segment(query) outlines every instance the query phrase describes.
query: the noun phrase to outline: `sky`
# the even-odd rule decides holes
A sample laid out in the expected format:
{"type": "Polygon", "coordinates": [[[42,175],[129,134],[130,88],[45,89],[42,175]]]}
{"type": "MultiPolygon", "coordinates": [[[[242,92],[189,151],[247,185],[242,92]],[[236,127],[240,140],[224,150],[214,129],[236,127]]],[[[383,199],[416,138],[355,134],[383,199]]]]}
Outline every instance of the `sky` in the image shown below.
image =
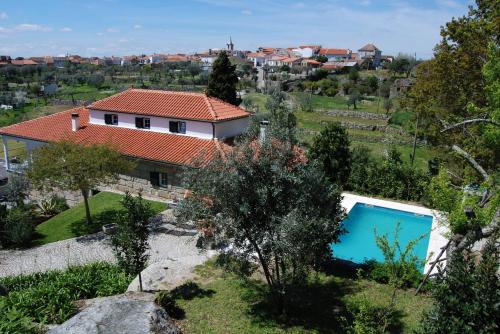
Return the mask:
{"type": "Polygon", "coordinates": [[[419,58],[431,58],[433,48],[440,38],[440,27],[452,18],[464,15],[472,0],[237,0],[79,0],[0,0],[0,55],[5,54],[15,57],[22,56],[78,54],[82,56],[101,56],[161,53],[191,53],[212,48],[223,48],[231,36],[237,50],[254,50],[260,46],[293,47],[298,45],[319,44],[324,47],[358,49],[368,43],[373,43],[386,54],[396,55],[400,52],[414,54],[419,58]]]}

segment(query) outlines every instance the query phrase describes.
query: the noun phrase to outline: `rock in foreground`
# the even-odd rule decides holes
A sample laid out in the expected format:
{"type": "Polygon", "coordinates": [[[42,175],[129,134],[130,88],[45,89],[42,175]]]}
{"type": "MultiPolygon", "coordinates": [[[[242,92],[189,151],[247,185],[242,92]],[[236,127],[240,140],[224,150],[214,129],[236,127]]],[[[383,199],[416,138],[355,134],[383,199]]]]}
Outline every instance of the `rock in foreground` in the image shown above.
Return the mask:
{"type": "Polygon", "coordinates": [[[128,294],[102,298],[96,301],[79,313],[59,326],[48,331],[47,333],[54,334],[114,334],[118,333],[127,334],[180,334],[180,332],[166,312],[152,301],[147,299],[141,294],[128,294]]]}

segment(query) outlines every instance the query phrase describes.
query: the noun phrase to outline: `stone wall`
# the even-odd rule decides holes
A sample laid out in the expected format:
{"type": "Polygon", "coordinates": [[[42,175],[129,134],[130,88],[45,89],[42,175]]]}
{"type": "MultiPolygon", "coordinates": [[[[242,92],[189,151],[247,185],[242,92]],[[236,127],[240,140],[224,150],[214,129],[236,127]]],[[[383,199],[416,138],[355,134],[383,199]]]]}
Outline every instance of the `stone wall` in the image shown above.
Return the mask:
{"type": "MultiPolygon", "coordinates": [[[[180,186],[181,180],[181,168],[176,166],[146,161],[139,161],[134,170],[127,175],[120,175],[118,181],[109,185],[99,187],[97,190],[102,191],[107,191],[123,193],[127,191],[133,194],[138,194],[140,191],[145,198],[164,200],[182,199],[186,190],[180,186]],[[168,187],[153,186],[150,181],[150,172],[156,172],[167,173],[168,187]]],[[[53,194],[65,198],[69,206],[72,207],[82,202],[83,198],[80,192],[61,191],[43,192],[31,190],[29,195],[30,199],[39,202],[43,199],[49,199],[53,194]]]]}
{"type": "Polygon", "coordinates": [[[383,114],[373,113],[360,111],[350,110],[330,110],[326,112],[329,116],[334,116],[349,117],[366,119],[379,120],[387,120],[390,118],[389,117],[383,114]]]}
{"type": "Polygon", "coordinates": [[[40,203],[41,200],[48,199],[54,195],[65,198],[67,203],[69,207],[75,206],[83,201],[83,197],[79,191],[68,191],[56,190],[48,192],[41,192],[32,188],[29,192],[29,199],[38,203],[40,203]]]}
{"type": "Polygon", "coordinates": [[[122,192],[128,191],[133,194],[141,192],[145,197],[154,198],[165,200],[181,199],[184,195],[185,189],[180,186],[181,180],[181,168],[175,166],[146,161],[140,161],[132,172],[127,175],[120,175],[119,180],[115,183],[98,189],[103,191],[108,190],[122,192]],[[166,187],[153,186],[150,181],[150,172],[156,172],[167,173],[168,186],[166,187]]]}

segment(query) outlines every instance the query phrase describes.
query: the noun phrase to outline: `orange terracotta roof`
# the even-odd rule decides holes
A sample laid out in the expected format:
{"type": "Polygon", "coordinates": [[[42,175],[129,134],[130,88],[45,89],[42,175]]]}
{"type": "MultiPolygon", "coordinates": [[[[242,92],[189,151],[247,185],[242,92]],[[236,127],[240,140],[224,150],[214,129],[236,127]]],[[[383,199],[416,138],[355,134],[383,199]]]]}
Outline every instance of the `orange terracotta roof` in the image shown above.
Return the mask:
{"type": "Polygon", "coordinates": [[[12,60],[11,63],[13,65],[38,65],[38,63],[30,59],[24,59],[22,60],[12,60]]]}
{"type": "Polygon", "coordinates": [[[349,54],[349,50],[347,49],[346,49],[326,48],[324,49],[320,49],[319,54],[322,55],[345,55],[349,54]]]}
{"type": "Polygon", "coordinates": [[[102,125],[89,124],[89,114],[88,109],[81,107],[5,127],[0,129],[0,134],[30,139],[45,142],[55,142],[65,140],[69,140],[79,144],[109,144],[116,148],[123,154],[127,156],[181,165],[190,165],[199,154],[204,154],[207,162],[217,151],[230,149],[226,144],[213,139],[204,139],[182,135],[162,133],[102,125]],[[76,131],[71,130],[71,113],[78,113],[80,118],[80,128],[76,131]]]}
{"type": "Polygon", "coordinates": [[[138,89],[130,89],[123,92],[95,102],[88,107],[90,109],[128,113],[148,115],[181,119],[201,120],[214,122],[249,117],[250,114],[243,109],[206,95],[201,93],[194,93],[138,89]]]}

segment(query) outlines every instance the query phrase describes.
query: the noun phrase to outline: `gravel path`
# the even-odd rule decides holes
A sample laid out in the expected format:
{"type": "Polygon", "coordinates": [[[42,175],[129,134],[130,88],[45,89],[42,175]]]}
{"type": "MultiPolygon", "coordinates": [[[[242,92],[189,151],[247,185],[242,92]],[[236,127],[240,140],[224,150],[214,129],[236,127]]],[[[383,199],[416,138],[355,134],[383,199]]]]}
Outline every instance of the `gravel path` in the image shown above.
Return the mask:
{"type": "MultiPolygon", "coordinates": [[[[41,272],[56,269],[63,269],[71,265],[80,265],[97,261],[116,262],[111,248],[109,236],[101,232],[93,235],[65,240],[25,250],[0,250],[0,277],[41,272]]],[[[201,251],[195,246],[198,236],[195,230],[183,228],[170,224],[174,221],[170,209],[153,218],[154,229],[149,239],[150,249],[150,256],[149,263],[151,268],[159,268],[169,274],[164,273],[158,277],[156,272],[157,279],[162,278],[168,286],[175,285],[192,277],[192,267],[204,263],[207,259],[215,254],[213,251],[201,251]]]]}

